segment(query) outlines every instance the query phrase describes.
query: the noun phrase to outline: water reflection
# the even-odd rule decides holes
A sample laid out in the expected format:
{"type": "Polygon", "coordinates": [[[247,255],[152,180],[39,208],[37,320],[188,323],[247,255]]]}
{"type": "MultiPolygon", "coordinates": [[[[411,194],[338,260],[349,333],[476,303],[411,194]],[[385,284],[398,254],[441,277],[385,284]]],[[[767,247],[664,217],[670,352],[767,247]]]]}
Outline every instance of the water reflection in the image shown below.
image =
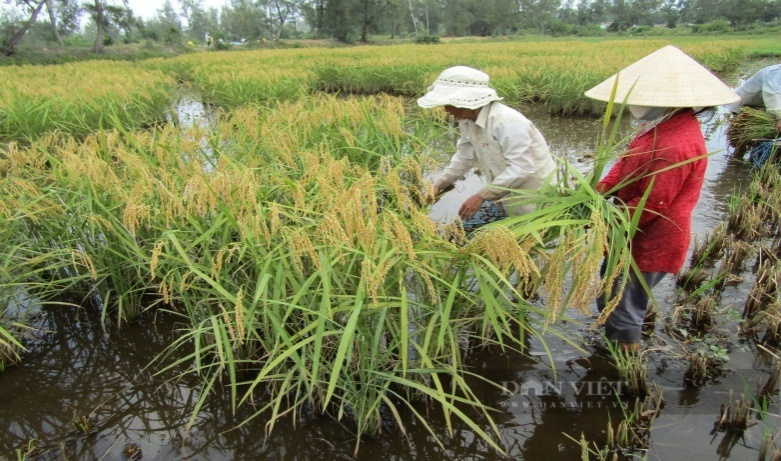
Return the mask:
{"type": "Polygon", "coordinates": [[[174,109],[169,116],[169,122],[184,129],[193,128],[209,128],[213,127],[218,117],[217,112],[215,108],[203,102],[201,98],[196,94],[185,91],[174,105],[174,109]]]}

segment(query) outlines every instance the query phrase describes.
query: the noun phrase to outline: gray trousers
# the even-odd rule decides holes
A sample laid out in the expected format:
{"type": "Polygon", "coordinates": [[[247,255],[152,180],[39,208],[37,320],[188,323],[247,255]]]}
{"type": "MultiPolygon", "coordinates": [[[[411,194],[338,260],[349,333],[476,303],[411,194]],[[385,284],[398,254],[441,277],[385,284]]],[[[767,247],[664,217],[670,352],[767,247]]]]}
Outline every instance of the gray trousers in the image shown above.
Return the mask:
{"type": "MultiPolygon", "coordinates": [[[[624,288],[620,301],[606,321],[605,326],[605,334],[609,340],[621,342],[637,342],[641,340],[642,326],[648,309],[649,295],[640,283],[634,271],[630,271],[629,279],[624,288]]],[[[650,290],[661,281],[667,273],[663,272],[640,272],[650,290]]],[[[600,312],[605,308],[605,297],[600,295],[597,299],[597,307],[600,312]]],[[[613,288],[614,295],[619,281],[617,280],[613,288]]]]}

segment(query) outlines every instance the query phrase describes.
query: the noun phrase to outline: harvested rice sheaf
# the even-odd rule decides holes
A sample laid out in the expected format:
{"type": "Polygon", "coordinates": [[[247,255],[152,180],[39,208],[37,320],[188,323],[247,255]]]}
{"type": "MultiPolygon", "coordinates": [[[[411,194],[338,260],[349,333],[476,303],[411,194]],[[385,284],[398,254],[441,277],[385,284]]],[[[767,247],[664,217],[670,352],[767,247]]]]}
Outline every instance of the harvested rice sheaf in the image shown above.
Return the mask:
{"type": "Polygon", "coordinates": [[[739,152],[743,152],[753,144],[759,140],[768,139],[774,139],[777,135],[775,126],[776,122],[775,117],[764,110],[748,107],[744,107],[737,116],[730,121],[728,132],[728,138],[730,145],[737,149],[739,152]]]}

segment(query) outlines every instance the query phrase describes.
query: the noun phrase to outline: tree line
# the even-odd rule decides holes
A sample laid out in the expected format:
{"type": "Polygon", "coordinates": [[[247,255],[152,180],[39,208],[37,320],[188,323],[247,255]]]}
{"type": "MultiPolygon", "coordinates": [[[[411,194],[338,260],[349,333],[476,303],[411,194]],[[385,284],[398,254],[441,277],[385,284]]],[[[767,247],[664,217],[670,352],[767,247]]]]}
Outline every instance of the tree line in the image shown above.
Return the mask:
{"type": "Polygon", "coordinates": [[[125,0],[5,0],[0,21],[0,36],[4,53],[10,55],[25,36],[35,36],[40,41],[64,45],[66,39],[92,37],[92,52],[101,53],[106,46],[118,41],[133,42],[145,39],[171,44],[191,43],[203,44],[207,33],[220,43],[266,41],[287,38],[330,38],[345,42],[359,41],[366,42],[373,36],[429,38],[443,36],[485,36],[530,33],[545,35],[598,35],[602,33],[654,27],[674,28],[684,25],[704,31],[746,30],[761,24],[777,22],[781,16],[781,0],[227,0],[222,8],[206,7],[202,0],[165,0],[152,19],[136,18],[125,0]]]}

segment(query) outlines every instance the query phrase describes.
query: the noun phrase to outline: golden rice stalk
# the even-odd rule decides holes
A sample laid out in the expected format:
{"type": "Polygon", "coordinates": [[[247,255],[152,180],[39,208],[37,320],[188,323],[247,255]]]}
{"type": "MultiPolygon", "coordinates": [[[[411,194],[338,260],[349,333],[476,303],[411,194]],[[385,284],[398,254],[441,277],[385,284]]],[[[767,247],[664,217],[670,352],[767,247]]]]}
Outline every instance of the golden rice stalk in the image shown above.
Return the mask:
{"type": "Polygon", "coordinates": [[[379,304],[379,291],[386,279],[387,275],[400,261],[400,257],[394,257],[389,255],[377,264],[373,261],[367,258],[362,261],[361,266],[361,276],[372,299],[375,304],[379,304]]]}
{"type": "Polygon", "coordinates": [[[246,332],[244,316],[243,298],[244,296],[243,285],[237,294],[236,299],[235,311],[236,325],[239,343],[242,344],[244,343],[244,339],[246,332]]]}
{"type": "Polygon", "coordinates": [[[286,235],[287,242],[292,251],[293,261],[296,267],[301,273],[308,273],[312,264],[319,270],[321,267],[319,257],[310,237],[310,229],[305,227],[293,228],[286,235]]]}
{"type": "Polygon", "coordinates": [[[169,271],[162,279],[159,285],[159,291],[164,303],[169,304],[173,303],[174,283],[174,271],[169,271]]]}
{"type": "Polygon", "coordinates": [[[123,215],[123,224],[127,227],[131,234],[135,235],[138,228],[143,224],[151,225],[153,214],[153,210],[151,205],[147,201],[153,193],[149,191],[146,184],[140,182],[135,184],[126,201],[125,209],[123,215]]]}
{"type": "MultiPolygon", "coordinates": [[[[32,148],[20,149],[16,142],[11,142],[4,148],[0,148],[0,173],[6,174],[13,169],[17,169],[25,167],[30,167],[34,170],[41,170],[45,167],[47,160],[45,154],[45,148],[39,149],[35,147],[35,143],[32,148]]],[[[42,142],[43,147],[50,144],[47,142],[42,142]]]]}
{"type": "Polygon", "coordinates": [[[218,204],[217,198],[212,192],[209,183],[204,175],[195,175],[189,179],[184,188],[183,198],[186,205],[186,212],[192,214],[203,217],[208,216],[209,213],[217,208],[218,204]]]}
{"type": "Polygon", "coordinates": [[[385,237],[389,237],[391,245],[407,255],[409,261],[415,261],[417,256],[412,236],[408,227],[394,213],[384,213],[382,216],[382,226],[385,237]]]}
{"type": "Polygon", "coordinates": [[[519,241],[510,229],[501,225],[495,225],[475,233],[474,237],[461,251],[467,254],[475,253],[484,256],[503,273],[508,274],[515,270],[522,281],[527,281],[540,277],[540,273],[529,251],[537,244],[533,240],[519,241]]]}
{"type": "Polygon", "coordinates": [[[758,140],[767,139],[773,139],[778,135],[775,128],[776,120],[774,116],[764,110],[750,107],[743,107],[738,115],[733,118],[730,122],[727,134],[729,142],[733,147],[738,148],[749,146],[758,140]]]}
{"type": "Polygon", "coordinates": [[[159,259],[165,248],[166,241],[163,239],[159,239],[156,243],[153,249],[150,259],[150,273],[153,280],[156,276],[156,270],[159,264],[159,259]]]}
{"type": "Polygon", "coordinates": [[[71,259],[75,267],[83,266],[87,268],[90,273],[93,280],[98,280],[98,274],[94,264],[92,260],[88,254],[81,250],[75,249],[71,251],[71,259]]]}
{"type": "Polygon", "coordinates": [[[594,209],[591,215],[590,231],[584,233],[576,242],[579,250],[572,255],[572,265],[578,270],[573,280],[573,284],[570,290],[569,307],[579,309],[584,312],[588,312],[591,303],[611,280],[599,276],[604,254],[608,253],[608,229],[598,210],[594,209]]]}
{"type": "Polygon", "coordinates": [[[545,320],[551,323],[555,322],[558,314],[564,308],[565,292],[565,282],[567,279],[570,257],[570,252],[573,250],[577,251],[575,244],[577,237],[577,232],[567,229],[561,239],[555,250],[549,254],[546,264],[542,287],[541,290],[546,297],[546,305],[548,312],[548,318],[545,320]]]}
{"type": "Polygon", "coordinates": [[[214,257],[210,274],[213,279],[218,279],[224,264],[231,261],[233,256],[241,249],[241,245],[238,243],[231,243],[218,251],[214,257]]]}
{"type": "Polygon", "coordinates": [[[222,313],[223,321],[227,328],[232,341],[236,342],[237,338],[236,337],[236,333],[234,329],[233,322],[228,311],[222,303],[217,303],[222,313]]]}

